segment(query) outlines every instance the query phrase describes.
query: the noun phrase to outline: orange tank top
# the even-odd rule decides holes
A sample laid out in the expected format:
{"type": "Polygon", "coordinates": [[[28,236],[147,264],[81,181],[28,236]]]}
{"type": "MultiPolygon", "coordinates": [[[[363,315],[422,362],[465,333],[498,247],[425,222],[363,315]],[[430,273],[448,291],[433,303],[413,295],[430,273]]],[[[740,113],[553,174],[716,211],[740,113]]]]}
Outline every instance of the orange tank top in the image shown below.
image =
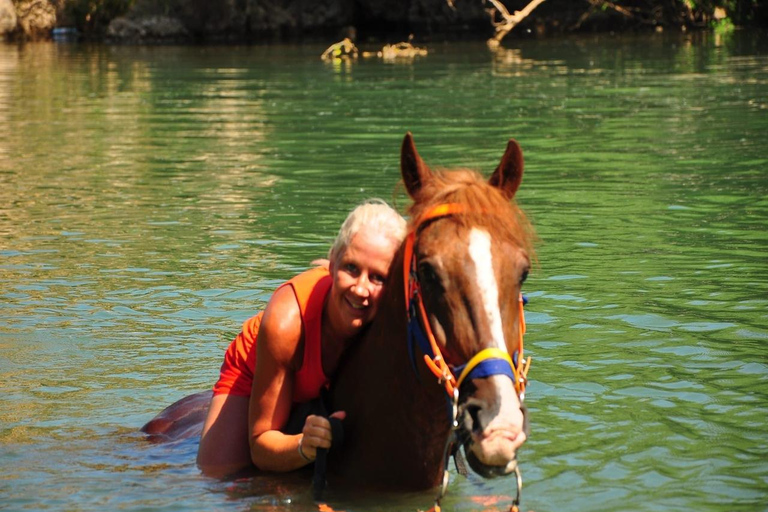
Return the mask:
{"type": "MultiPolygon", "coordinates": [[[[321,327],[323,306],[331,286],[332,280],[327,269],[318,267],[308,270],[296,276],[281,286],[291,286],[300,309],[304,338],[304,348],[302,366],[296,373],[294,381],[293,403],[305,402],[318,397],[327,380],[322,368],[321,347],[321,327]]],[[[214,394],[227,394],[250,397],[256,362],[256,342],[263,315],[263,311],[244,322],[241,333],[234,339],[226,351],[219,379],[214,387],[214,394]]]]}
{"type": "Polygon", "coordinates": [[[305,402],[318,397],[327,380],[322,368],[321,347],[321,325],[325,300],[331,287],[332,279],[327,269],[319,267],[310,270],[298,275],[285,284],[292,287],[300,308],[304,331],[304,353],[301,367],[295,376],[293,396],[293,401],[297,403],[305,402]]]}

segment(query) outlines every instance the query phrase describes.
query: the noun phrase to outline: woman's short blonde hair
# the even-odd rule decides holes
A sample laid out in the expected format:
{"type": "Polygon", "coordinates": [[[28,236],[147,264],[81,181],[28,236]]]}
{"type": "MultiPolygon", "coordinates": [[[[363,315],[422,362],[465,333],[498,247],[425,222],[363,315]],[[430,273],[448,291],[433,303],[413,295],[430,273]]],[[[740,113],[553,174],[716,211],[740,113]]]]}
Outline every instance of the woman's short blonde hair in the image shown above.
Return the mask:
{"type": "Polygon", "coordinates": [[[349,245],[353,237],[360,231],[364,229],[384,234],[399,246],[405,238],[406,232],[406,221],[401,215],[384,201],[379,199],[369,199],[355,208],[347,217],[343,223],[335,240],[328,254],[329,260],[334,261],[349,245]]]}

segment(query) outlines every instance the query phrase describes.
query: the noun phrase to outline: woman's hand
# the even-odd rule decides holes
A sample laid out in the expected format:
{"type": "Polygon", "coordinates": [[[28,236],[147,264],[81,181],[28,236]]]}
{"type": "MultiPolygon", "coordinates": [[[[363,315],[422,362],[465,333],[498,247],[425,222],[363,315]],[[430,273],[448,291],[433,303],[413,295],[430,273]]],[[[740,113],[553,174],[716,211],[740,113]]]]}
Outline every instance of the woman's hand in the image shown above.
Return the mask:
{"type": "MultiPolygon", "coordinates": [[[[298,449],[303,458],[309,462],[314,461],[317,456],[317,448],[330,448],[332,443],[332,438],[331,425],[328,419],[321,416],[311,415],[306,419],[302,432],[302,438],[300,439],[298,449]]],[[[343,420],[346,416],[345,411],[338,411],[330,415],[331,418],[336,418],[343,420]]]]}
{"type": "Polygon", "coordinates": [[[326,269],[330,269],[330,262],[329,260],[325,258],[320,258],[322,259],[316,259],[311,262],[311,265],[316,266],[322,267],[326,269]]]}

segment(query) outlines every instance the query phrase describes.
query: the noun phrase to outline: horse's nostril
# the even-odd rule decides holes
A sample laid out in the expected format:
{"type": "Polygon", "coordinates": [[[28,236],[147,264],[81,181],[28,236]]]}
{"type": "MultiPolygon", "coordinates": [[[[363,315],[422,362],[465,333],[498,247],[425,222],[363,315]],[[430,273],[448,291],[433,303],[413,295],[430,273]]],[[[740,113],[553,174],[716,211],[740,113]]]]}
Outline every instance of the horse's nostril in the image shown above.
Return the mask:
{"type": "Polygon", "coordinates": [[[470,404],[466,406],[465,412],[466,414],[465,425],[468,431],[473,432],[477,432],[483,429],[480,424],[479,415],[481,407],[477,405],[470,404]]]}

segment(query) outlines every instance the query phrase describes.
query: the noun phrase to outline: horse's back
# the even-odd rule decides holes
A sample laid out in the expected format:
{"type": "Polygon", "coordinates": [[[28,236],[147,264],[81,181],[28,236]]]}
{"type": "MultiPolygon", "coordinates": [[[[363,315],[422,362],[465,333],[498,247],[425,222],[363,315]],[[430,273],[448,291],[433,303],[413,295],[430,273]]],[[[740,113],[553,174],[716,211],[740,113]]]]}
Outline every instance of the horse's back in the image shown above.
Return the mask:
{"type": "Polygon", "coordinates": [[[210,390],[193,394],[185,397],[170,405],[142,427],[141,431],[148,435],[148,440],[154,442],[169,442],[194,437],[201,434],[213,393],[210,390]]]}

